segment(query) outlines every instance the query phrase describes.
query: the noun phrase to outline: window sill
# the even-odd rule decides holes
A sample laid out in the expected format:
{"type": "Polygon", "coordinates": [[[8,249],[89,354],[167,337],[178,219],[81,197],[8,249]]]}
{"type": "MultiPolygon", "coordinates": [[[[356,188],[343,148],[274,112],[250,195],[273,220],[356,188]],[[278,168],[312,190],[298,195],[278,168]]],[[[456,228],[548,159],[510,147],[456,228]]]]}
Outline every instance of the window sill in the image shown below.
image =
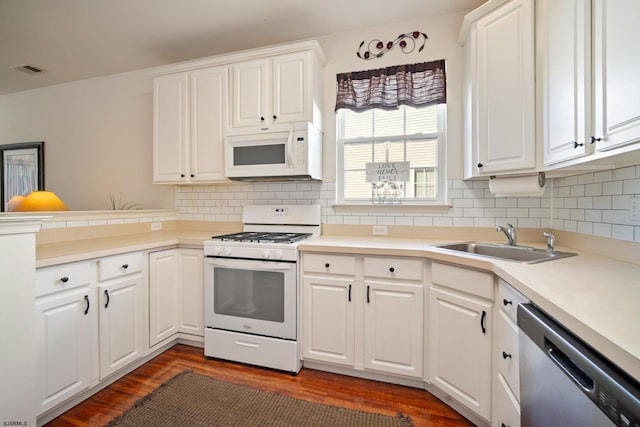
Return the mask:
{"type": "Polygon", "coordinates": [[[336,202],[332,206],[337,213],[342,212],[372,212],[370,211],[396,213],[400,211],[406,212],[435,213],[446,214],[452,206],[451,204],[413,204],[405,202],[398,204],[383,204],[361,203],[353,203],[336,202]]]}

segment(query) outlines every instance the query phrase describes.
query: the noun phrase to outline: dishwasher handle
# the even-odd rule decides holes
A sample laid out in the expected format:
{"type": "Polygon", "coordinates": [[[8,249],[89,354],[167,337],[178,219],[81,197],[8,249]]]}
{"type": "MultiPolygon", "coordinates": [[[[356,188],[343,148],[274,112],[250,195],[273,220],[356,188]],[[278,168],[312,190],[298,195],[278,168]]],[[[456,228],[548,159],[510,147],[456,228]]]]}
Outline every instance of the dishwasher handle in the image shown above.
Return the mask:
{"type": "Polygon", "coordinates": [[[545,337],[545,348],[546,346],[548,356],[575,382],[582,388],[585,393],[590,394],[594,393],[595,389],[595,384],[594,379],[578,366],[578,364],[558,348],[555,344],[545,337]]]}

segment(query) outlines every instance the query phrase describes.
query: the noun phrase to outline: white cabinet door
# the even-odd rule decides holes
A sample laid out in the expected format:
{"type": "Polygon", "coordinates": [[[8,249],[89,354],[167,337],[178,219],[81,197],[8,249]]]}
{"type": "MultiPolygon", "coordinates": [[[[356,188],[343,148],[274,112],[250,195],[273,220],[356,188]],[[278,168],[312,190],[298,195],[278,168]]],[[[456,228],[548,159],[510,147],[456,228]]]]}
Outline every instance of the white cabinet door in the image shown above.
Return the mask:
{"type": "Polygon", "coordinates": [[[533,0],[511,0],[478,20],[472,28],[469,49],[475,49],[475,55],[467,55],[477,62],[470,67],[475,71],[475,76],[471,75],[472,129],[470,133],[472,154],[470,169],[473,176],[488,175],[500,172],[518,172],[534,170],[536,163],[535,132],[534,51],[533,0]]]}
{"type": "Polygon", "coordinates": [[[37,380],[38,400],[37,413],[40,414],[54,407],[90,386],[95,374],[92,369],[97,361],[97,344],[94,339],[97,335],[98,304],[95,288],[81,288],[54,294],[36,299],[36,334],[37,380]]]}
{"type": "Polygon", "coordinates": [[[270,67],[271,61],[267,59],[262,59],[238,63],[233,66],[233,127],[256,126],[272,122],[268,116],[268,107],[271,102],[271,78],[270,67]]]}
{"type": "Polygon", "coordinates": [[[218,66],[195,71],[171,74],[154,78],[154,95],[153,118],[154,125],[153,148],[153,157],[154,183],[196,183],[226,181],[224,174],[224,130],[228,125],[228,66],[218,66]]]}
{"type": "Polygon", "coordinates": [[[541,67],[542,126],[544,149],[544,163],[548,165],[583,156],[590,153],[592,147],[590,143],[591,131],[591,0],[539,0],[537,4],[538,10],[538,40],[541,46],[539,50],[541,67]]]}
{"type": "Polygon", "coordinates": [[[198,336],[204,336],[204,261],[203,250],[193,249],[178,249],[178,274],[179,282],[177,304],[178,302],[179,323],[178,327],[180,332],[198,336]]]}
{"type": "Polygon", "coordinates": [[[170,249],[149,254],[149,346],[152,347],[177,333],[179,325],[178,297],[179,293],[178,268],[178,249],[170,249]]]}
{"type": "Polygon", "coordinates": [[[473,297],[467,294],[448,289],[432,287],[430,293],[429,378],[431,382],[477,414],[488,420],[490,416],[491,396],[491,310],[492,305],[489,301],[473,297]]]}
{"type": "Polygon", "coordinates": [[[311,52],[302,52],[278,56],[273,59],[273,110],[271,118],[274,123],[284,123],[300,121],[307,121],[311,119],[310,108],[311,108],[309,100],[312,90],[309,86],[311,82],[310,73],[311,52]]]}
{"type": "Polygon", "coordinates": [[[188,73],[178,73],[154,78],[153,125],[153,180],[158,183],[169,182],[186,182],[187,166],[188,118],[187,112],[188,94],[188,73]]]}
{"type": "Polygon", "coordinates": [[[640,38],[640,28],[637,19],[640,14],[640,3],[636,0],[594,0],[594,31],[593,35],[594,45],[594,76],[595,136],[602,139],[595,144],[598,151],[607,150],[640,140],[640,95],[640,82],[637,71],[640,67],[640,52],[637,45],[640,38]]]}
{"type": "Polygon", "coordinates": [[[191,120],[190,147],[190,170],[189,177],[191,182],[210,182],[225,181],[224,170],[224,131],[228,125],[228,67],[222,66],[200,70],[190,73],[190,116],[191,120]]]}
{"type": "Polygon", "coordinates": [[[302,319],[303,327],[302,336],[303,358],[333,363],[352,367],[355,361],[354,356],[355,349],[354,338],[355,304],[353,296],[354,290],[354,281],[345,279],[311,276],[304,276],[302,286],[302,319]]]}
{"type": "Polygon", "coordinates": [[[366,292],[366,302],[364,310],[364,363],[365,369],[369,369],[419,378],[423,378],[423,339],[424,335],[423,326],[423,285],[417,285],[371,281],[365,280],[366,292]]]}
{"type": "Polygon", "coordinates": [[[312,106],[311,98],[313,93],[311,71],[311,52],[298,52],[268,58],[238,63],[233,66],[233,127],[255,126],[286,123],[312,120],[312,106]]]}
{"type": "Polygon", "coordinates": [[[99,321],[100,327],[100,379],[103,379],[141,357],[143,353],[143,342],[144,316],[146,303],[144,299],[144,276],[140,274],[133,274],[121,279],[113,280],[107,284],[99,285],[100,309],[99,321]]]}

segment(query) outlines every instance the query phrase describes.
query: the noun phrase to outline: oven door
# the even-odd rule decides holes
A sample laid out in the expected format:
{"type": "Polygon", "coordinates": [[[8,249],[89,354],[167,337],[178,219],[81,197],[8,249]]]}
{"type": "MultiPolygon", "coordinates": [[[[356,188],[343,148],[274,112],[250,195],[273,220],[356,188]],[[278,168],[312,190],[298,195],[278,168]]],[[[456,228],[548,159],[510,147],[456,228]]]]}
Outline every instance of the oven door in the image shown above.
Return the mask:
{"type": "Polygon", "coordinates": [[[296,263],[207,257],[206,261],[205,276],[205,317],[206,327],[265,336],[296,340],[296,306],[297,302],[296,277],[296,263]]]}

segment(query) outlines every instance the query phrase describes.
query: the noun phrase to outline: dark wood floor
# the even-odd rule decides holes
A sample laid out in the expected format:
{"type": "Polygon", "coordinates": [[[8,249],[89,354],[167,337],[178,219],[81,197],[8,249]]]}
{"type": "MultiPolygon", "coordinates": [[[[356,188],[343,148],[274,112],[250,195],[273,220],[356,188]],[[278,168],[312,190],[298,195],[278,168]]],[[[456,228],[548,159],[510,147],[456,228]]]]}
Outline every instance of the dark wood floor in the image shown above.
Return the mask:
{"type": "Polygon", "coordinates": [[[101,426],[122,413],[140,398],[150,393],[157,387],[178,373],[188,370],[232,383],[241,384],[271,392],[320,403],[393,416],[400,412],[411,417],[416,426],[432,426],[436,427],[473,425],[440,401],[424,390],[338,375],[305,368],[296,376],[285,373],[215,360],[207,360],[202,349],[184,345],[176,345],[170,349],[86,400],[46,425],[48,427],[73,426],[101,426]]]}

